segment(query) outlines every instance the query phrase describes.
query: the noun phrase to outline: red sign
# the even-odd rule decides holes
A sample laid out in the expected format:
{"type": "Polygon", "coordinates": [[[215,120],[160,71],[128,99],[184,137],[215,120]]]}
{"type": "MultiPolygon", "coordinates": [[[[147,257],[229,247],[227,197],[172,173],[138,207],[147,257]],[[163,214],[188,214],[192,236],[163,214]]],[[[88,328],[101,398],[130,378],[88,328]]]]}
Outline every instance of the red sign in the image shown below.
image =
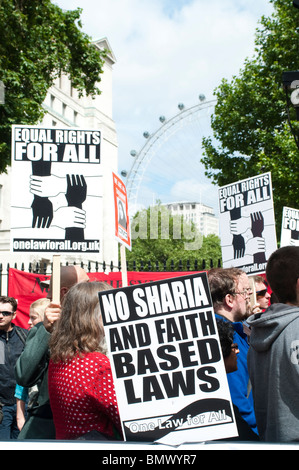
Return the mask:
{"type": "MultiPolygon", "coordinates": [[[[42,281],[50,279],[51,275],[33,274],[11,268],[9,270],[8,295],[17,299],[18,303],[17,316],[14,322],[17,325],[27,329],[28,327],[29,313],[30,305],[36,300],[43,297],[46,297],[48,293],[48,288],[42,285],[42,281]]],[[[165,279],[192,274],[192,272],[128,272],[128,285],[140,284],[165,279]]],[[[99,281],[106,282],[114,288],[122,287],[122,276],[121,272],[112,272],[108,274],[101,272],[96,272],[92,273],[87,273],[91,281],[99,281]]]]}
{"type": "Polygon", "coordinates": [[[112,172],[113,180],[114,203],[115,207],[115,235],[117,239],[120,243],[124,245],[131,250],[131,245],[130,224],[128,210],[128,203],[126,187],[120,178],[112,172]]]}

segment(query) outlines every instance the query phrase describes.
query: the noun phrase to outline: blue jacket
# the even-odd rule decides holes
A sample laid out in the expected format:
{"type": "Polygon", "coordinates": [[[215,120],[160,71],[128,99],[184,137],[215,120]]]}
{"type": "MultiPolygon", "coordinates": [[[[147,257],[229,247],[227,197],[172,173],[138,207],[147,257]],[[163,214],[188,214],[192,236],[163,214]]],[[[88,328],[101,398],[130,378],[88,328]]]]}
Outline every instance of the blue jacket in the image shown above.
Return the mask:
{"type": "MultiPolygon", "coordinates": [[[[227,374],[227,378],[233,404],[237,406],[243,419],[247,422],[256,434],[258,434],[254,409],[253,397],[251,389],[248,369],[247,364],[247,354],[249,349],[249,345],[247,340],[247,336],[243,331],[243,326],[242,322],[231,322],[234,329],[234,342],[238,344],[239,352],[237,361],[238,365],[238,370],[234,372],[227,374]]],[[[216,314],[216,318],[225,321],[229,321],[221,316],[216,314]]]]}

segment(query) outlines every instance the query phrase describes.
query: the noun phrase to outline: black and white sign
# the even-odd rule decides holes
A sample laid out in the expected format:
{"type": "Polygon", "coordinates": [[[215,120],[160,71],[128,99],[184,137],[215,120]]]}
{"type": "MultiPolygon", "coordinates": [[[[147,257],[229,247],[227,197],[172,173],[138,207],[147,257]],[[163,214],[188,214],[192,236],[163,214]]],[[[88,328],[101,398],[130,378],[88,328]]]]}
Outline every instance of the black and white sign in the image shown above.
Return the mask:
{"type": "Polygon", "coordinates": [[[277,247],[271,177],[271,173],[267,173],[239,181],[223,187],[219,188],[219,209],[220,213],[219,220],[221,244],[222,249],[223,267],[237,267],[243,270],[248,274],[262,273],[265,272],[267,260],[271,254],[277,247]]]}
{"type": "Polygon", "coordinates": [[[101,161],[101,132],[97,130],[84,130],[77,128],[42,128],[34,126],[20,126],[14,125],[12,129],[12,157],[11,252],[74,252],[100,253],[101,249],[102,228],[101,223],[103,189],[103,173],[101,161]]]}
{"type": "Polygon", "coordinates": [[[281,235],[281,239],[280,246],[289,246],[287,245],[299,246],[299,210],[294,208],[284,207],[283,210],[282,222],[281,235]]]}
{"type": "Polygon", "coordinates": [[[124,435],[127,441],[157,441],[164,444],[179,445],[185,442],[197,442],[234,436],[238,435],[235,422],[210,294],[206,273],[193,275],[107,291],[99,292],[100,307],[103,319],[124,435]]]}

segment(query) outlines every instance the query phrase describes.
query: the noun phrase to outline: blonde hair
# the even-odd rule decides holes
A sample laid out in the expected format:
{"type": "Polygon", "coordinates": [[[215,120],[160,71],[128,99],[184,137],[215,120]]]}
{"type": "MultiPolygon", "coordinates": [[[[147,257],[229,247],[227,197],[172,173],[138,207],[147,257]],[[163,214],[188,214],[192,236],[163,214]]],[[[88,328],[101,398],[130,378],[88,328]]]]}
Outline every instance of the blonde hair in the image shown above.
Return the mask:
{"type": "Polygon", "coordinates": [[[53,362],[65,362],[79,354],[97,351],[107,355],[107,349],[103,324],[101,316],[98,295],[99,291],[113,289],[109,285],[103,282],[83,282],[75,285],[69,289],[63,300],[61,315],[56,324],[50,340],[50,354],[53,362]]]}
{"type": "Polygon", "coordinates": [[[35,310],[43,322],[44,319],[44,313],[47,306],[49,305],[50,301],[49,299],[45,298],[40,298],[33,302],[30,306],[30,311],[35,310]]]}

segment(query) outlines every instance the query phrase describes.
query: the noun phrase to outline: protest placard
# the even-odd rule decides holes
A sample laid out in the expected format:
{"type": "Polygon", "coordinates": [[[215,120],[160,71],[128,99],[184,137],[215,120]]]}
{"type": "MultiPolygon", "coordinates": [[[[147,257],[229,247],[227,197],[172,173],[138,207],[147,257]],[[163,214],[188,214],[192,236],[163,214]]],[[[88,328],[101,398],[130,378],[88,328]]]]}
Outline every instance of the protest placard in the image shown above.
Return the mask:
{"type": "Polygon", "coordinates": [[[172,445],[237,436],[237,431],[211,299],[206,272],[193,275],[170,279],[108,291],[99,292],[99,299],[124,435],[127,441],[156,441],[160,443],[172,445]]]}
{"type": "Polygon", "coordinates": [[[131,245],[130,224],[128,206],[127,191],[124,183],[116,174],[112,173],[113,181],[114,204],[115,208],[115,235],[117,240],[123,245],[127,248],[131,250],[131,245]]]}
{"type": "Polygon", "coordinates": [[[102,223],[103,171],[101,161],[101,132],[97,130],[84,130],[77,128],[67,128],[63,129],[16,125],[12,127],[12,187],[11,210],[11,252],[21,252],[76,253],[80,252],[101,253],[102,223]],[[99,217],[94,216],[99,213],[99,217]]]}
{"type": "Polygon", "coordinates": [[[287,245],[299,246],[299,210],[297,209],[287,207],[283,207],[281,234],[280,246],[289,246],[287,245]]]}
{"type": "Polygon", "coordinates": [[[243,270],[249,275],[265,272],[267,260],[271,254],[277,247],[271,177],[271,173],[267,173],[239,181],[219,188],[219,220],[223,267],[237,267],[243,270]]]}

